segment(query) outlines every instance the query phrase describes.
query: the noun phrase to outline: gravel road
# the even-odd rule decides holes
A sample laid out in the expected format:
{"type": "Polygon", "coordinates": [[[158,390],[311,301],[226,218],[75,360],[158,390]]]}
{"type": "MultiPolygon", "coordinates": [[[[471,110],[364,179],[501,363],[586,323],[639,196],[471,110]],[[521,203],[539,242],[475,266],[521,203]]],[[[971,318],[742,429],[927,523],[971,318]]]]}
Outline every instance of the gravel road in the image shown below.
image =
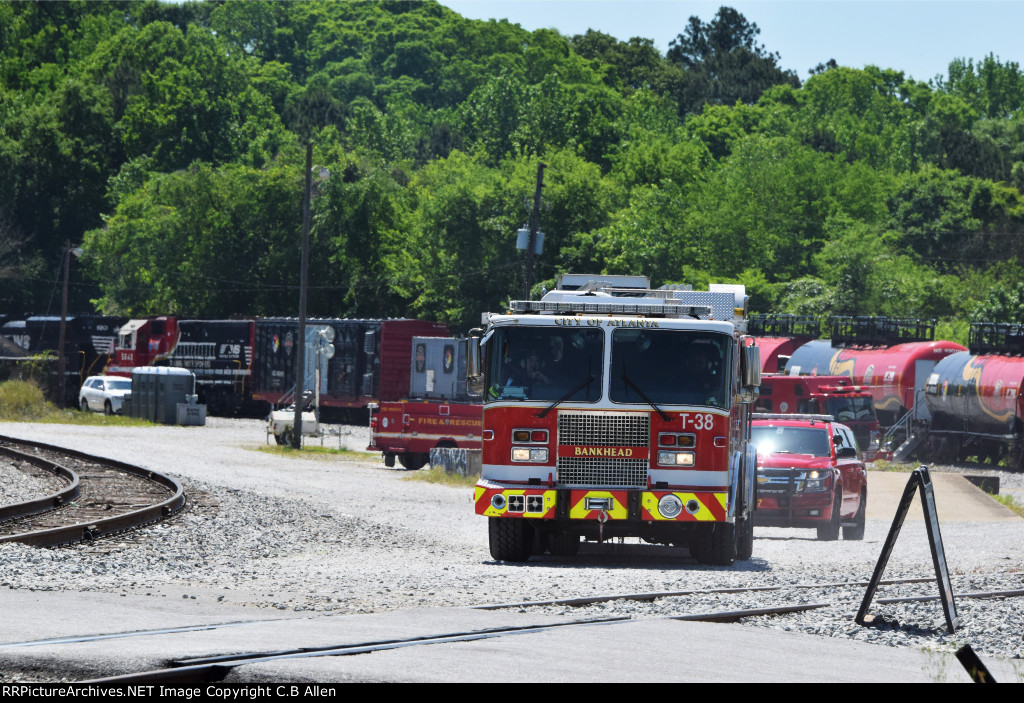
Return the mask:
{"type": "MultiPolygon", "coordinates": [[[[162,598],[193,598],[260,609],[361,613],[408,608],[521,602],[600,594],[781,585],[779,590],[756,594],[705,593],[647,603],[624,600],[572,610],[577,615],[651,617],[800,603],[829,603],[828,607],[799,615],[746,619],[746,624],[930,650],[951,651],[968,642],[980,655],[1024,658],[1024,602],[1020,598],[991,600],[957,599],[960,629],[950,636],[939,602],[880,606],[877,599],[939,593],[935,583],[880,588],[871,612],[889,621],[885,627],[863,628],[852,622],[865,588],[793,588],[797,585],[868,580],[890,527],[888,520],[868,520],[864,542],[817,542],[812,530],[756,528],[753,560],[727,568],[697,565],[684,550],[638,543],[586,544],[577,558],[536,557],[526,565],[495,563],[488,554],[486,521],[473,514],[471,488],[452,488],[411,480],[408,472],[386,468],[376,455],[352,458],[277,455],[258,451],[266,440],[262,421],[209,418],[206,427],[121,428],[13,423],[0,425],[1,434],[66,446],[171,473],[183,482],[192,504],[182,516],[123,539],[58,549],[40,549],[0,543],[0,588],[110,592],[162,598]]],[[[1024,520],[1005,522],[949,522],[940,526],[955,594],[1024,588],[1024,520]]],[[[885,578],[935,577],[923,521],[907,520],[885,572],[885,578]]],[[[325,444],[363,450],[369,437],[366,428],[340,426],[325,444]]],[[[11,478],[0,474],[4,503],[18,490],[11,478]]],[[[1021,475],[1001,474],[1004,488],[1023,490],[1021,475]]]]}

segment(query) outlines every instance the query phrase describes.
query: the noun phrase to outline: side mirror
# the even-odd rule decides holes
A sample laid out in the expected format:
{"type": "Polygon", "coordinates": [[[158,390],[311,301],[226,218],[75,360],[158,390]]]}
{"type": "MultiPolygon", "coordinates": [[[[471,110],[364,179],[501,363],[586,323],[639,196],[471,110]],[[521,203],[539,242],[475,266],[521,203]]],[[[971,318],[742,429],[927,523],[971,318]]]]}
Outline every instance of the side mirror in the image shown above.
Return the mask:
{"type": "Polygon", "coordinates": [[[481,373],[480,334],[482,330],[478,328],[471,329],[468,337],[465,341],[465,346],[466,369],[467,380],[473,380],[479,378],[481,373]]]}
{"type": "Polygon", "coordinates": [[[760,385],[761,377],[760,349],[753,345],[748,346],[744,345],[742,349],[741,365],[742,385],[746,387],[756,387],[760,385]]]}
{"type": "Polygon", "coordinates": [[[472,396],[482,396],[482,386],[481,349],[480,339],[481,328],[470,329],[469,335],[465,342],[466,376],[468,394],[472,396]]]}

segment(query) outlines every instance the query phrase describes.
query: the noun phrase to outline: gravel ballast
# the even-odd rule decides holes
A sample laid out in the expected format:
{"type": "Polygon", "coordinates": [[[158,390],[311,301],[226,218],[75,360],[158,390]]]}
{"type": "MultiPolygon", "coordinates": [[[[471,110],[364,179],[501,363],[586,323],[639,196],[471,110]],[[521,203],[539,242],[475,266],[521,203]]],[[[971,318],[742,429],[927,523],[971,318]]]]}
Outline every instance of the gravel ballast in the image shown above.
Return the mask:
{"type": "MultiPolygon", "coordinates": [[[[936,583],[880,587],[871,610],[886,624],[864,628],[852,622],[866,590],[862,586],[799,588],[795,586],[869,580],[891,523],[869,518],[864,541],[818,542],[813,530],[756,527],[753,559],[728,568],[698,565],[685,550],[638,543],[585,544],[576,558],[535,557],[526,565],[498,563],[487,552],[487,522],[473,513],[472,490],[408,480],[409,472],[385,468],[378,455],[349,457],[275,454],[258,451],[266,439],[262,421],[209,418],[206,427],[111,427],[0,424],[0,434],[61,445],[167,472],[184,482],[190,509],[171,521],[116,539],[57,550],[0,543],[0,588],[107,592],[154,598],[185,598],[252,607],[255,617],[267,610],[362,613],[411,608],[513,603],[595,595],[694,590],[703,592],[648,602],[621,599],[585,607],[529,606],[547,612],[586,617],[657,617],[796,604],[827,603],[827,607],[798,614],[745,618],[744,624],[947,653],[968,642],[979,655],[1024,658],[1024,598],[956,599],[960,629],[949,635],[940,602],[880,604],[879,599],[938,594],[936,583]],[[708,589],[779,586],[759,593],[710,593],[708,589]]],[[[954,594],[1024,589],[1024,520],[1001,522],[947,522],[941,528],[954,594]]],[[[923,521],[907,520],[885,571],[885,578],[933,578],[935,574],[923,521]]],[[[341,426],[324,444],[364,450],[369,440],[366,428],[341,426]]],[[[1021,475],[1000,472],[1005,489],[1021,491],[1021,475]]],[[[0,473],[5,488],[10,476],[0,473]]]]}

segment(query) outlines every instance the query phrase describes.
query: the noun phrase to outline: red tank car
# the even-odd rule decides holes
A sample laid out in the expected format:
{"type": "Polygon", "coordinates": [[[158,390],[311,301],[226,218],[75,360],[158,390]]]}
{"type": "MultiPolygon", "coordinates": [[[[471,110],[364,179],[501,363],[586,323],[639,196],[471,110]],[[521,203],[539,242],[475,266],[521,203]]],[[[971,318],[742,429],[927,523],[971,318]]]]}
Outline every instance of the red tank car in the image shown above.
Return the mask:
{"type": "MultiPolygon", "coordinates": [[[[857,335],[837,334],[834,324],[832,340],[817,340],[802,346],[794,352],[787,366],[787,373],[806,375],[837,375],[849,377],[853,383],[870,387],[879,420],[883,426],[891,426],[914,405],[915,393],[923,390],[924,384],[937,363],[952,354],[967,350],[964,346],[953,342],[923,340],[899,342],[902,327],[887,338],[896,343],[885,344],[885,337],[879,334],[867,334],[863,328],[857,335]],[[856,343],[863,338],[868,343],[856,343]],[[845,343],[849,346],[832,346],[845,343]]],[[[899,322],[882,318],[871,318],[880,326],[899,322]]]]}
{"type": "Polygon", "coordinates": [[[777,373],[784,370],[789,359],[795,350],[812,340],[820,337],[820,322],[814,317],[783,314],[775,315],[758,314],[749,316],[748,331],[753,336],[755,344],[760,350],[762,373],[777,373]]]}

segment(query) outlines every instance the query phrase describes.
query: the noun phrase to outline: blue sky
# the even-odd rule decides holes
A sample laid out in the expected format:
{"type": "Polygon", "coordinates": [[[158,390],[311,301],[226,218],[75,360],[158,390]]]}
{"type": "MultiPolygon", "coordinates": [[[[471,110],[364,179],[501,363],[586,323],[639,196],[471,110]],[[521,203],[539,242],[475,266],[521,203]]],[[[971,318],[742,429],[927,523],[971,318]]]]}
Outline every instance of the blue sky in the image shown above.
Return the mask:
{"type": "Polygon", "coordinates": [[[859,68],[869,64],[901,70],[906,74],[924,82],[946,72],[947,65],[954,58],[982,59],[992,52],[1004,63],[1012,61],[1024,66],[1024,0],[989,1],[933,0],[886,2],[882,0],[835,1],[781,0],[751,0],[732,3],[676,0],[440,0],[444,4],[465,17],[477,19],[504,18],[527,29],[554,28],[566,35],[582,34],[590,27],[624,40],[637,35],[651,39],[663,54],[693,14],[708,23],[721,5],[732,6],[762,30],[757,40],[768,50],[780,54],[782,68],[794,70],[804,80],[809,69],[833,57],[841,65],[859,68]]]}

